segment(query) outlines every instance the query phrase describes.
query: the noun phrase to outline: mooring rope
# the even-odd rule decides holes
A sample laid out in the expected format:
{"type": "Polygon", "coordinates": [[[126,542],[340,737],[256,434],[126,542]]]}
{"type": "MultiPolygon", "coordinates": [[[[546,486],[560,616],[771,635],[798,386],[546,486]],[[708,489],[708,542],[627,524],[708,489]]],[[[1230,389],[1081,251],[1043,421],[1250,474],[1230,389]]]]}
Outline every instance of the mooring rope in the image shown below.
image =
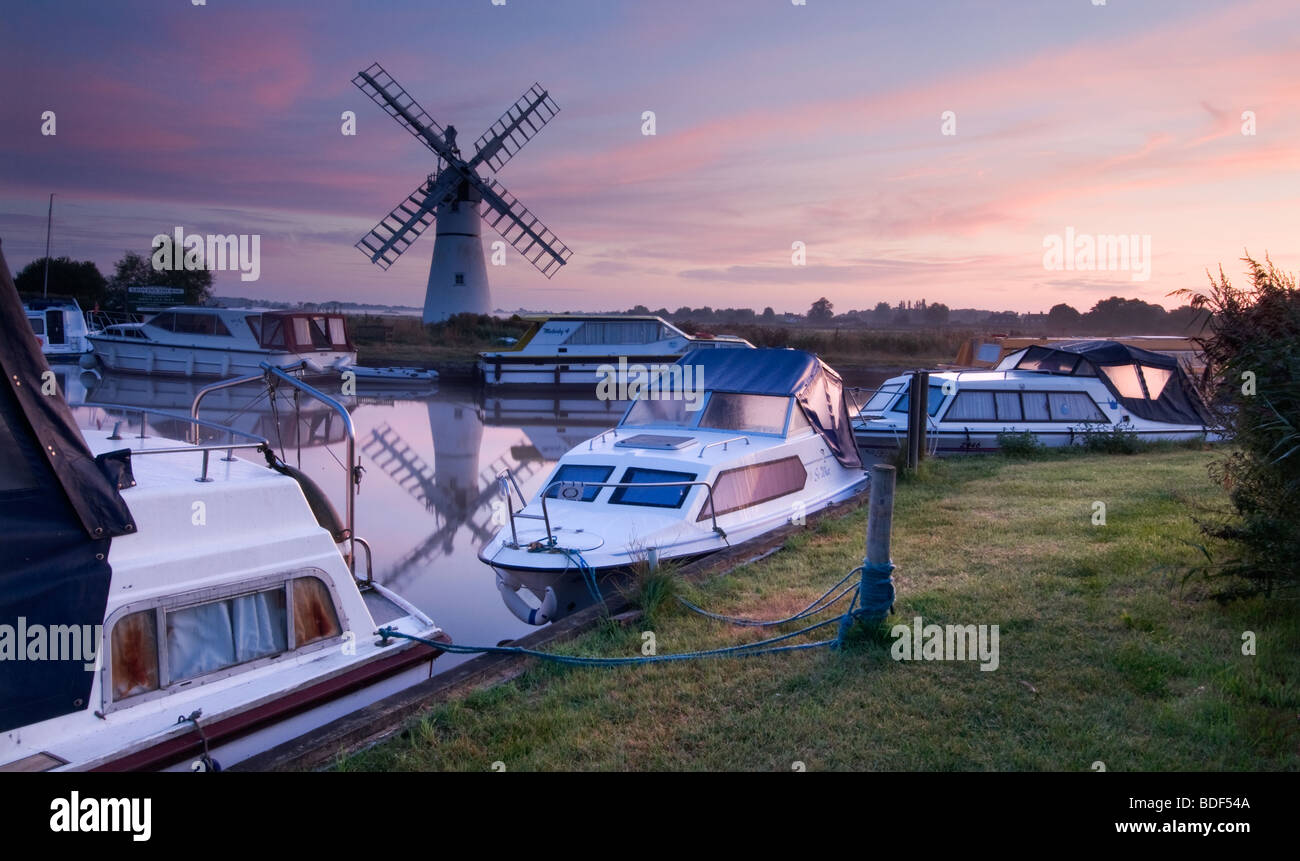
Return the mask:
{"type": "MultiPolygon", "coordinates": [[[[783,624],[803,619],[827,609],[852,591],[853,598],[847,611],[842,615],[811,624],[794,631],[745,644],[673,654],[605,657],[563,655],[519,646],[483,646],[440,642],[401,632],[389,627],[382,627],[376,633],[384,640],[395,638],[410,640],[455,654],[512,654],[539,658],[562,664],[582,666],[617,666],[690,660],[715,657],[744,657],[828,646],[840,649],[846,635],[856,621],[871,623],[883,620],[891,610],[894,598],[892,579],[893,563],[873,564],[863,562],[800,612],[781,620],[749,620],[712,614],[684,601],[688,607],[708,617],[752,627],[783,624]],[[839,625],[837,637],[805,643],[783,644],[788,640],[834,624],[839,625]],[[858,573],[863,574],[860,581],[847,587],[832,599],[827,597],[858,573]]],[[[581,553],[564,548],[552,548],[565,552],[572,552],[581,560],[581,553]]],[[[583,559],[584,575],[591,567],[583,559]]]]}

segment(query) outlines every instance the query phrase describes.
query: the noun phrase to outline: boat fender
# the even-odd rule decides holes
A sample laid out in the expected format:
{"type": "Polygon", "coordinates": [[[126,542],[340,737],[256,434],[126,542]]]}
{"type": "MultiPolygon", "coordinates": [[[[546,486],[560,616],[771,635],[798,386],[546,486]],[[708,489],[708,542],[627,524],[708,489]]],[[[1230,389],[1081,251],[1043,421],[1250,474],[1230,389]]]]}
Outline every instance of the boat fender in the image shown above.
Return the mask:
{"type": "Polygon", "coordinates": [[[554,618],[557,605],[557,597],[552,587],[548,586],[540,606],[535,608],[528,605],[519,593],[520,586],[510,584],[498,573],[497,580],[497,587],[507,608],[518,618],[527,624],[538,626],[548,623],[554,618]]]}
{"type": "Polygon", "coordinates": [[[293,478],[299,485],[319,525],[327,531],[336,543],[340,543],[350,538],[350,532],[325,493],[312,479],[300,470],[281,461],[268,452],[268,463],[275,471],[293,478]]]}

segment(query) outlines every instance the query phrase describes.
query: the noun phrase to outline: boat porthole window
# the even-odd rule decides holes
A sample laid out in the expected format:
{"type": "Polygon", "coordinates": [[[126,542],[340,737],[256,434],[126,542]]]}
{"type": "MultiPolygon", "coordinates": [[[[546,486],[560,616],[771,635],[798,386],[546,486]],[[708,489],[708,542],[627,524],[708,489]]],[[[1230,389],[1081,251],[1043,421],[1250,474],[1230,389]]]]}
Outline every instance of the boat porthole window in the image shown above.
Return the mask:
{"type": "Polygon", "coordinates": [[[110,641],[112,698],[115,702],[159,689],[159,670],[156,609],[149,609],[126,615],[114,624],[110,641]]]}
{"type": "Polygon", "coordinates": [[[326,585],[318,576],[297,577],[291,583],[293,606],[294,646],[298,647],[340,635],[341,629],[332,597],[326,585]]]}

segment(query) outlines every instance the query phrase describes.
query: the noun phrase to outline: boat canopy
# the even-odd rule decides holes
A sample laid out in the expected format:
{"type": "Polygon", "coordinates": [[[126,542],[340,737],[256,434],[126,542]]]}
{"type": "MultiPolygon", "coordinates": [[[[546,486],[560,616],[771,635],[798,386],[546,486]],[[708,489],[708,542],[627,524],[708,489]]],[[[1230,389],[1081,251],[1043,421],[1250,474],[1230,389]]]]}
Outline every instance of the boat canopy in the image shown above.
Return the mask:
{"type": "Polygon", "coordinates": [[[4,258],[0,255],[0,370],[5,378],[0,384],[0,616],[0,732],[88,708],[111,574],[108,558],[111,538],[134,531],[131,515],[118,489],[129,480],[129,451],[93,457],[62,396],[43,394],[50,372],[30,327],[4,258]]]}
{"type": "Polygon", "coordinates": [[[1064,375],[1099,377],[1119,403],[1136,416],[1151,421],[1179,424],[1209,424],[1211,420],[1207,409],[1176,358],[1110,340],[1090,340],[1054,344],[1050,346],[1033,345],[1010,355],[998,366],[999,370],[1032,370],[1064,375]]]}
{"type": "Polygon", "coordinates": [[[825,441],[839,462],[848,468],[862,466],[852,430],[849,411],[840,376],[814,354],[794,349],[769,349],[723,350],[705,348],[693,350],[683,355],[676,364],[691,367],[695,384],[706,391],[793,397],[812,427],[825,441]]]}

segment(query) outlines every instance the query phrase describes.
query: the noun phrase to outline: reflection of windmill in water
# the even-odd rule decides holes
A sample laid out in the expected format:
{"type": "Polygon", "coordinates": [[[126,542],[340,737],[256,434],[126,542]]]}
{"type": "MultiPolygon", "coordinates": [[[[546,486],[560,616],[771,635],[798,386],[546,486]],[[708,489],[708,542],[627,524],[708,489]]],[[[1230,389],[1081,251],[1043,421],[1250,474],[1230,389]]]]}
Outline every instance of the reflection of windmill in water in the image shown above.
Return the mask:
{"type": "Polygon", "coordinates": [[[501,236],[548,278],[565,265],[572,252],[495,179],[485,180],[478,173],[483,168],[498,172],[560,109],[536,83],[474,143],[475,153],[467,160],[461,157],[455,126],[442,127],[377,63],[355,76],[352,82],[437,156],[437,169],[356,244],[372,261],[386,270],[437,217],[435,246],[427,284],[423,320],[435,323],[461,311],[488,315],[492,309],[481,239],[481,219],[486,219],[501,236]]]}
{"type": "Polygon", "coordinates": [[[463,527],[468,529],[476,549],[491,539],[501,525],[493,522],[493,501],[501,498],[495,475],[509,466],[522,484],[542,466],[541,461],[526,459],[518,463],[509,455],[499,456],[486,467],[480,468],[480,452],[483,430],[483,416],[477,407],[466,403],[432,400],[427,402],[434,456],[432,467],[389,423],[380,424],[362,444],[362,452],[435,516],[436,529],[379,578],[391,587],[413,572],[421,571],[429,561],[452,554],[456,533],[463,527]]]}

